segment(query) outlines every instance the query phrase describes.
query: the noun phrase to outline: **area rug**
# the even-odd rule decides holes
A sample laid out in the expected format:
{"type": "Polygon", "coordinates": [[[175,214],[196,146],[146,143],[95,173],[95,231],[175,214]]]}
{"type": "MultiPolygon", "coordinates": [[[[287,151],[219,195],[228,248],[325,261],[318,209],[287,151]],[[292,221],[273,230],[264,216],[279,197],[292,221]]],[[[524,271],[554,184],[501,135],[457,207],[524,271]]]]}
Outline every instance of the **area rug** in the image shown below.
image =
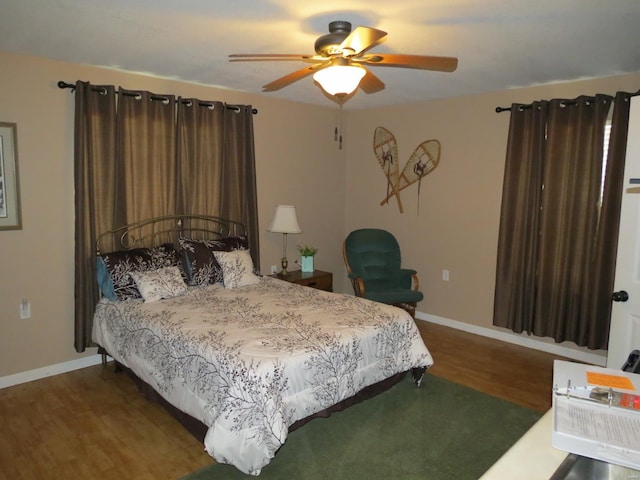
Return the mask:
{"type": "MultiPolygon", "coordinates": [[[[528,409],[431,375],[426,375],[422,385],[417,389],[408,376],[397,385],[380,395],[325,418],[317,418],[291,433],[270,464],[263,468],[258,479],[351,480],[361,479],[402,480],[422,479],[435,480],[477,480],[519,438],[540,418],[541,414],[528,409]]],[[[213,464],[186,476],[182,480],[230,480],[256,478],[241,472],[232,465],[213,464]]]]}

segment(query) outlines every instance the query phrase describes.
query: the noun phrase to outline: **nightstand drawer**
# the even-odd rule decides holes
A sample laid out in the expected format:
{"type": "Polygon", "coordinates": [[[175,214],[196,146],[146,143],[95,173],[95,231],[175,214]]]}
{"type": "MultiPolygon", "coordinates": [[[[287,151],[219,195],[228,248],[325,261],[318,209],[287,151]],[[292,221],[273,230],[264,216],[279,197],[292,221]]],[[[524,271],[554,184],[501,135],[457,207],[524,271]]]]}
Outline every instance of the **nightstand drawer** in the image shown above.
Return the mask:
{"type": "Polygon", "coordinates": [[[301,270],[290,271],[285,277],[279,274],[271,275],[272,277],[305,286],[321,290],[329,291],[333,291],[332,278],[332,273],[316,270],[313,272],[301,272],[301,270]]]}
{"type": "Polygon", "coordinates": [[[332,274],[330,273],[321,275],[317,275],[310,278],[302,278],[294,283],[322,290],[328,291],[332,291],[332,274]]]}

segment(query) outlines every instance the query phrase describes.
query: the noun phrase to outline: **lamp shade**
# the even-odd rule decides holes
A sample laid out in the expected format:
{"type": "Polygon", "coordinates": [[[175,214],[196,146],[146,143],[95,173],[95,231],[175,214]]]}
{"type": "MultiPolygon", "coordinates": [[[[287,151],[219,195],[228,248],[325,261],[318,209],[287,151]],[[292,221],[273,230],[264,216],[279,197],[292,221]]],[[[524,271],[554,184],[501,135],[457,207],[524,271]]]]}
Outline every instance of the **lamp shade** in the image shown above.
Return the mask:
{"type": "Polygon", "coordinates": [[[268,231],[276,233],[298,234],[303,232],[302,231],[297,219],[295,206],[289,205],[277,205],[273,218],[269,227],[268,231]]]}
{"type": "Polygon", "coordinates": [[[347,95],[351,93],[355,90],[366,73],[365,69],[361,67],[352,65],[334,65],[318,71],[313,76],[314,80],[319,83],[326,92],[331,95],[343,94],[347,95]]]}

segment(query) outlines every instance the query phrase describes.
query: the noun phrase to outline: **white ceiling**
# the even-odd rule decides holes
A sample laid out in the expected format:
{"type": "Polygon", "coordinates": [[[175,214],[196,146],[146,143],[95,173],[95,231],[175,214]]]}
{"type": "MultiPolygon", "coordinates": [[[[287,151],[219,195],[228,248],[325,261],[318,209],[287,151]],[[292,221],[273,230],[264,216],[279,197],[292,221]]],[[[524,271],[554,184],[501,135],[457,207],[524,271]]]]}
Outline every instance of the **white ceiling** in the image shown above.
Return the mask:
{"type": "Polygon", "coordinates": [[[301,62],[257,62],[229,63],[227,56],[233,53],[282,53],[313,54],[314,39],[328,32],[328,22],[335,20],[348,20],[355,26],[369,26],[389,32],[386,41],[369,52],[451,56],[459,57],[459,67],[453,74],[374,66],[372,70],[386,85],[386,89],[370,95],[360,91],[346,103],[345,108],[367,108],[587,78],[640,72],[640,0],[322,0],[0,0],[0,50],[72,62],[113,68],[322,105],[331,104],[309,76],[277,92],[261,93],[261,86],[307,65],[301,62]]]}

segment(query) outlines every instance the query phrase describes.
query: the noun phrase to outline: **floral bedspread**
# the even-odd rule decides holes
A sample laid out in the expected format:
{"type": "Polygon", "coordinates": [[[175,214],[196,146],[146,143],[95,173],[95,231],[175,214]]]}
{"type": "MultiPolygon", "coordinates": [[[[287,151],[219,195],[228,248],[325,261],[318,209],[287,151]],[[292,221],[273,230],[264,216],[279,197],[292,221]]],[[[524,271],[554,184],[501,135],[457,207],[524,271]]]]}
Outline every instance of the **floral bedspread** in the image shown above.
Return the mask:
{"type": "Polygon", "coordinates": [[[150,303],[137,299],[118,302],[102,299],[98,305],[94,321],[93,339],[117,360],[129,368],[175,406],[209,426],[205,441],[205,449],[218,462],[232,464],[245,473],[257,476],[287,438],[288,425],[352,396],[366,386],[415,367],[429,367],[434,362],[411,317],[403,310],[352,296],[326,292],[263,276],[258,285],[228,290],[217,284],[204,287],[190,287],[185,295],[150,303]]]}

